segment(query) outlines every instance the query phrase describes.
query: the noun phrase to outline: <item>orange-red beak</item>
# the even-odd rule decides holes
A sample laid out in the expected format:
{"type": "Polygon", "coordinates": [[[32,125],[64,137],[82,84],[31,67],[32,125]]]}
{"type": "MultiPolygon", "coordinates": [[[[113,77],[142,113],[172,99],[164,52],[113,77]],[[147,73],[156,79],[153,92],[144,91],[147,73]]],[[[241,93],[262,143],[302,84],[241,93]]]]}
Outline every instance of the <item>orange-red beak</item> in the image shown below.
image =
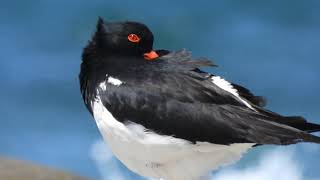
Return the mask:
{"type": "Polygon", "coordinates": [[[152,50],[153,51],[148,52],[150,53],[145,53],[144,56],[145,59],[148,60],[153,60],[159,57],[159,56],[156,52],[152,50]]]}

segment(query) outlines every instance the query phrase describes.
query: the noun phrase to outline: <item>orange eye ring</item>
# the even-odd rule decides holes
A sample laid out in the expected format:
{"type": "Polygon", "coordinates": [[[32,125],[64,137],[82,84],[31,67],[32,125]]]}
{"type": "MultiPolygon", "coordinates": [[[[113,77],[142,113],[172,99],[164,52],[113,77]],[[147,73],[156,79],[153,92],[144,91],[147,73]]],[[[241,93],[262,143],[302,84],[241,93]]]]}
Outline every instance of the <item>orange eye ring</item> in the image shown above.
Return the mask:
{"type": "Polygon", "coordinates": [[[128,37],[128,39],[130,42],[137,43],[141,40],[139,36],[135,34],[129,34],[128,37]]]}

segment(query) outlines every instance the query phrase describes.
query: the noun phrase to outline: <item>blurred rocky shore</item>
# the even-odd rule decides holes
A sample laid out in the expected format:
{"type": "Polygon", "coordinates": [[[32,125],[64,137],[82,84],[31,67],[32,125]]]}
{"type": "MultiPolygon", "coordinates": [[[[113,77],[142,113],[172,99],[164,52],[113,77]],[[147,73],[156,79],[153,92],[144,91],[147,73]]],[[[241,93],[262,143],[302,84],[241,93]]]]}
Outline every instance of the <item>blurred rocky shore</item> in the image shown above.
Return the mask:
{"type": "Polygon", "coordinates": [[[9,158],[0,157],[0,180],[87,180],[88,178],[81,177],[67,172],[46,167],[29,162],[18,160],[9,159],[9,158]]]}

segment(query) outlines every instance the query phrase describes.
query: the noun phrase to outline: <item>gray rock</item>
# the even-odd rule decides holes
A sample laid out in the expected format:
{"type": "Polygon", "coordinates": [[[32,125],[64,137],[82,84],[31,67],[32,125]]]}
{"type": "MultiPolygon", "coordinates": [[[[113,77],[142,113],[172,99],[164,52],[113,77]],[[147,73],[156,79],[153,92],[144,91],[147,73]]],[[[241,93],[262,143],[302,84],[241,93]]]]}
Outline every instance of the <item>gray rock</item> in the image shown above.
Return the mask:
{"type": "Polygon", "coordinates": [[[88,178],[81,177],[79,176],[73,175],[70,173],[46,167],[45,167],[28,162],[18,160],[14,160],[0,157],[0,180],[88,180],[88,178]]]}

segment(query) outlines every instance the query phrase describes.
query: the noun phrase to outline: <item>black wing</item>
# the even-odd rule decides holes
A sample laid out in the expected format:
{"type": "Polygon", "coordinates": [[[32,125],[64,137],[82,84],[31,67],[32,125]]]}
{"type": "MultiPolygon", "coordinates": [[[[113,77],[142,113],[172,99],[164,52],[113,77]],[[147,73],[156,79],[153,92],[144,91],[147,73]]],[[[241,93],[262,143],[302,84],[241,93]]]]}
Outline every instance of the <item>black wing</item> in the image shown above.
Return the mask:
{"type": "Polygon", "coordinates": [[[267,115],[252,110],[248,108],[227,92],[214,85],[211,81],[195,77],[194,72],[188,74],[179,72],[163,73],[156,72],[143,72],[146,78],[133,79],[131,76],[130,82],[123,78],[124,84],[120,86],[107,85],[107,91],[100,90],[100,95],[104,105],[113,115],[116,119],[124,123],[129,123],[133,122],[142,125],[147,129],[164,135],[168,135],[188,140],[192,142],[202,141],[220,144],[245,143],[270,144],[290,144],[305,141],[320,143],[320,138],[317,137],[292,127],[274,122],[267,115]]]}
{"type": "Polygon", "coordinates": [[[263,107],[266,106],[267,102],[265,98],[261,96],[257,96],[255,95],[249,90],[239,85],[232,83],[231,85],[238,91],[239,95],[249,101],[253,104],[257,106],[263,107]]]}
{"type": "MultiPolygon", "coordinates": [[[[103,72],[100,73],[103,75],[89,81],[83,78],[81,87],[85,102],[90,110],[90,101],[97,93],[105,106],[113,115],[116,119],[124,123],[128,123],[133,122],[142,125],[149,130],[160,134],[172,136],[188,140],[192,142],[202,141],[223,144],[242,143],[273,144],[289,144],[304,141],[315,142],[320,143],[319,138],[285,124],[278,123],[274,120],[279,117],[249,102],[256,110],[252,110],[245,105],[236,97],[220,88],[211,82],[210,76],[196,71],[197,67],[214,65],[206,60],[194,61],[187,53],[183,52],[167,56],[152,62],[145,64],[133,73],[121,74],[118,78],[125,83],[118,86],[106,83],[106,88],[98,88],[100,82],[106,79],[99,79],[106,74],[103,72]]],[[[249,94],[247,91],[242,89],[238,92],[245,92],[249,94]]]]}
{"type": "MultiPolygon", "coordinates": [[[[184,49],[183,50],[175,52],[173,52],[167,55],[162,58],[163,59],[170,61],[170,66],[172,66],[172,64],[177,64],[176,68],[178,69],[182,68],[188,71],[193,71],[197,73],[197,75],[203,78],[209,78],[214,75],[203,71],[199,69],[199,67],[210,66],[217,66],[211,60],[204,58],[193,59],[190,52],[189,52],[184,49]]],[[[240,96],[256,106],[264,107],[266,104],[266,100],[264,97],[255,95],[249,90],[242,86],[232,83],[231,84],[238,92],[240,96]]],[[[164,52],[168,53],[168,51],[164,50],[160,50],[160,52],[164,51],[164,52]]]]}
{"type": "MultiPolygon", "coordinates": [[[[236,89],[241,98],[245,99],[248,102],[260,113],[269,117],[268,121],[271,121],[293,127],[303,131],[310,132],[315,132],[320,131],[320,125],[312,123],[307,122],[307,120],[300,116],[282,116],[278,114],[262,108],[266,106],[267,102],[265,98],[261,96],[257,96],[253,94],[250,90],[240,85],[231,82],[232,88],[236,89]]],[[[199,67],[208,66],[216,66],[212,61],[205,58],[201,58],[196,60],[192,59],[191,53],[185,50],[174,52],[166,56],[167,60],[175,62],[188,70],[196,73],[195,76],[193,72],[193,78],[204,79],[208,79],[214,75],[203,71],[199,69],[199,67]]],[[[215,100],[219,99],[218,97],[214,97],[215,100]]],[[[167,53],[170,51],[164,51],[167,53]]]]}

